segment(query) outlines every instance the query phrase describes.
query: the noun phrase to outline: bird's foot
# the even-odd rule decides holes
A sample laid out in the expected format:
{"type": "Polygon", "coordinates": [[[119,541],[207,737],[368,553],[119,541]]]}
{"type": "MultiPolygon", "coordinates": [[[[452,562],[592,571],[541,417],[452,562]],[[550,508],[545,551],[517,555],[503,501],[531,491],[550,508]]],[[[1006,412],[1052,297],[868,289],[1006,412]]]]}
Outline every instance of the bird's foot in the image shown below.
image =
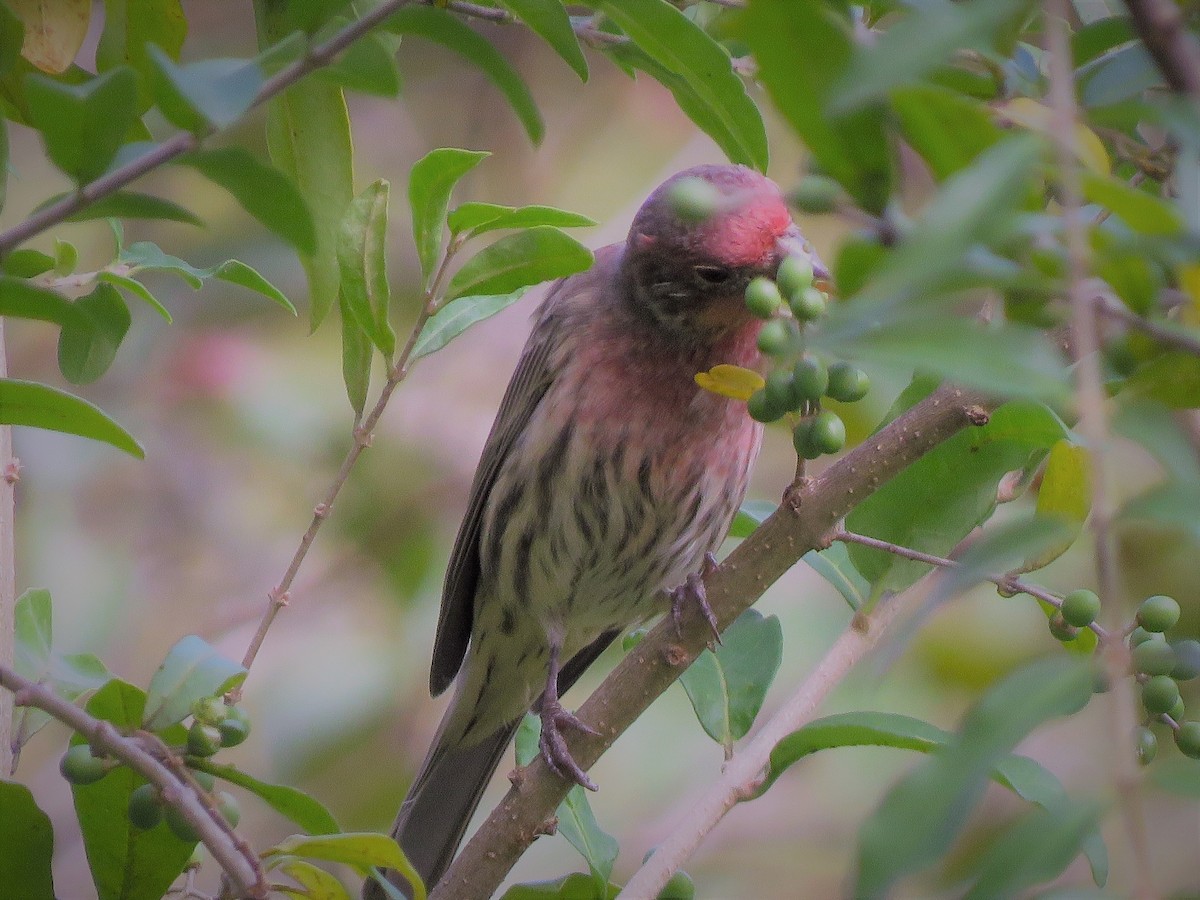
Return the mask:
{"type": "Polygon", "coordinates": [[[575,761],[569,752],[563,734],[564,728],[571,728],[596,737],[599,733],[566,709],[555,699],[548,702],[544,698],[540,709],[541,729],[539,744],[541,754],[547,765],[554,773],[565,780],[572,781],[591,791],[597,791],[598,787],[575,761]]]}
{"type": "Polygon", "coordinates": [[[701,613],[710,626],[714,639],[717,643],[721,642],[720,633],[715,615],[707,599],[704,579],[720,568],[713,554],[709,552],[705,556],[700,573],[689,574],[683,583],[670,591],[671,605],[671,613],[678,635],[683,631],[681,626],[683,610],[686,604],[693,603],[697,605],[701,613]]]}

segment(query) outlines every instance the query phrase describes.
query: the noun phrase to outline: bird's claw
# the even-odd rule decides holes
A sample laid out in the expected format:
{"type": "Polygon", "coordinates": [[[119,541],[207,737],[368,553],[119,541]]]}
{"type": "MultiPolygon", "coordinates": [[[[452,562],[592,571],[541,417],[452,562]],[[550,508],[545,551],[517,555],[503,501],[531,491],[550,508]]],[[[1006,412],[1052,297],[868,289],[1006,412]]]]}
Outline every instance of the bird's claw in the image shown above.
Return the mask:
{"type": "Polygon", "coordinates": [[[671,614],[678,634],[682,635],[682,615],[685,604],[694,602],[709,625],[716,643],[721,643],[720,633],[716,617],[707,599],[704,579],[716,571],[719,567],[713,554],[709,552],[705,556],[700,573],[689,574],[682,584],[671,590],[671,614]]]}
{"type": "Polygon", "coordinates": [[[598,737],[599,732],[587,725],[555,700],[549,702],[543,701],[540,711],[541,727],[539,746],[541,754],[548,767],[559,777],[577,784],[591,791],[597,791],[598,787],[575,761],[571,755],[563,735],[563,729],[568,727],[598,737]]]}

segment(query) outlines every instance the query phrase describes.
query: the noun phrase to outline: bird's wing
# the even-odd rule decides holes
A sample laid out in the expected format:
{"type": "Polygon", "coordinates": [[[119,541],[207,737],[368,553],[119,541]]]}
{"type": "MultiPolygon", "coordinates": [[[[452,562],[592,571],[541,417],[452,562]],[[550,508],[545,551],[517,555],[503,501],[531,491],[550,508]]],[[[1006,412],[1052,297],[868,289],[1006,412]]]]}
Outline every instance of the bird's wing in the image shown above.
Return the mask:
{"type": "MultiPolygon", "coordinates": [[[[526,346],[505,394],[482,454],[471,489],[467,510],[456,539],[448,566],[434,647],[430,679],[431,692],[436,696],[452,683],[464,659],[472,627],[475,595],[480,573],[480,540],[485,511],[497,475],[546,392],[552,379],[549,362],[554,342],[538,328],[526,346]]],[[[559,282],[554,290],[559,291],[566,282],[559,282]]],[[[553,294],[546,301],[548,306],[553,299],[553,294]]]]}

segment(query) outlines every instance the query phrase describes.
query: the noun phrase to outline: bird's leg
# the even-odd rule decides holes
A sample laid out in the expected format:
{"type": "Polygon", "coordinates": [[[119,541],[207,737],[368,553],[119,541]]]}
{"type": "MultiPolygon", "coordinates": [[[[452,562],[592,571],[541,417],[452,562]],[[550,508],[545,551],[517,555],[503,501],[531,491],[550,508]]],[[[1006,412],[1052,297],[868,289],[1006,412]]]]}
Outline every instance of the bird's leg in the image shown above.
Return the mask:
{"type": "Polygon", "coordinates": [[[541,721],[541,731],[539,741],[540,752],[548,767],[561,778],[574,782],[592,791],[598,790],[597,786],[579,766],[571,756],[562,733],[563,727],[570,727],[594,736],[600,734],[585,724],[560,704],[558,693],[559,657],[562,642],[551,638],[549,649],[549,671],[545,691],[539,701],[538,710],[541,721]]]}
{"type": "Polygon", "coordinates": [[[714,555],[709,552],[705,554],[700,573],[689,574],[683,583],[670,591],[672,617],[675,624],[677,633],[681,633],[681,622],[684,605],[690,602],[697,604],[701,613],[711,628],[716,643],[721,643],[720,633],[715,615],[707,599],[704,579],[716,571],[719,567],[714,555]]]}

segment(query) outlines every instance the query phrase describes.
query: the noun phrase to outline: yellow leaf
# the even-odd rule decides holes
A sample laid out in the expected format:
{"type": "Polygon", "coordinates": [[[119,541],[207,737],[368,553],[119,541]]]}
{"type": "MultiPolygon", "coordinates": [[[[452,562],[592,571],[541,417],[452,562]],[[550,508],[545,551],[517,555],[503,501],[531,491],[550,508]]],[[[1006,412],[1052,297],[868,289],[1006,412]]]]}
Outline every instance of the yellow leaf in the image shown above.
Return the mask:
{"type": "Polygon", "coordinates": [[[721,364],[711,368],[710,371],[697,373],[694,377],[697,385],[706,390],[719,395],[745,401],[756,391],[764,386],[765,382],[760,373],[735,365],[721,364]]]}
{"type": "MultiPolygon", "coordinates": [[[[995,107],[1000,117],[1014,124],[1050,135],[1055,127],[1055,114],[1051,108],[1031,98],[1019,97],[995,107]]],[[[1086,125],[1079,123],[1076,128],[1074,147],[1076,154],[1085,167],[1094,172],[1104,175],[1111,175],[1111,162],[1107,150],[1099,137],[1086,125]]]]}
{"type": "Polygon", "coordinates": [[[1027,561],[1022,571],[1031,571],[1042,568],[1066,552],[1081,532],[1091,508],[1091,462],[1087,450],[1064,439],[1057,442],[1051,449],[1038,494],[1036,509],[1038,516],[1060,519],[1071,527],[1065,538],[1027,561]]]}
{"type": "Polygon", "coordinates": [[[23,57],[40,70],[52,74],[60,74],[68,69],[75,58],[87,34],[92,4],[91,0],[9,0],[8,6],[24,24],[24,36],[21,53],[23,57]]]}
{"type": "Polygon", "coordinates": [[[1177,277],[1180,286],[1186,294],[1188,302],[1181,307],[1179,320],[1181,324],[1193,326],[1200,326],[1200,264],[1194,263],[1189,263],[1180,266],[1177,270],[1177,277]]]}

